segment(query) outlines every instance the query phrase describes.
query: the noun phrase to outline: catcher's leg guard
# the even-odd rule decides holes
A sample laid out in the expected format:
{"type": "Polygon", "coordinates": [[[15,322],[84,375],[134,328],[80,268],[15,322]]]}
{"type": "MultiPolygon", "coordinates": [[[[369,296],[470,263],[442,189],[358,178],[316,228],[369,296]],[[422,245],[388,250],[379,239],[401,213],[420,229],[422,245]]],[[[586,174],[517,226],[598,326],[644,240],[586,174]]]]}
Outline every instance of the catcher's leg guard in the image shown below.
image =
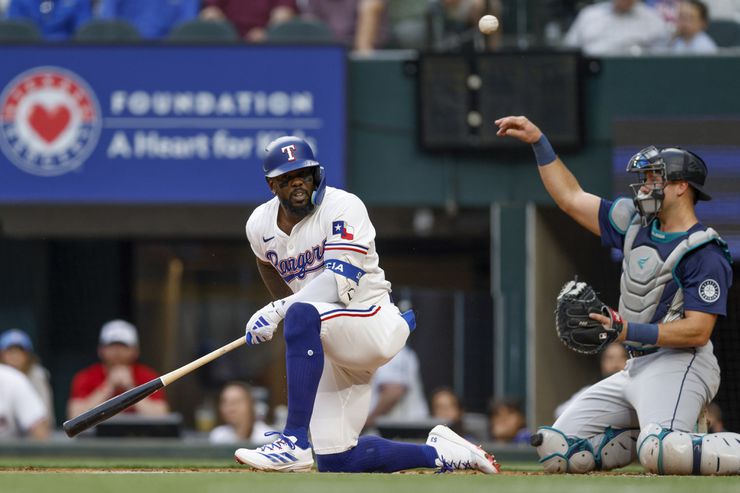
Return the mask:
{"type": "Polygon", "coordinates": [[[636,429],[617,429],[607,428],[602,436],[601,441],[596,449],[597,467],[602,470],[609,470],[626,466],[630,464],[636,456],[636,442],[640,431],[636,429]]]}
{"type": "Polygon", "coordinates": [[[539,462],[543,465],[544,471],[548,473],[567,473],[569,468],[568,464],[570,445],[569,441],[565,434],[554,428],[548,427],[542,427],[530,438],[531,445],[535,446],[538,454],[540,458],[539,462]]]}
{"type": "MultiPolygon", "coordinates": [[[[699,473],[703,475],[736,475],[740,474],[740,434],[725,432],[720,433],[706,434],[701,435],[699,473]]],[[[695,456],[694,463],[696,468],[696,446],[694,452],[695,456]]]]}
{"type": "Polygon", "coordinates": [[[568,437],[560,431],[551,427],[541,427],[531,440],[532,445],[536,447],[545,472],[552,473],[584,473],[594,470],[608,470],[628,465],[635,455],[635,442],[637,435],[637,430],[607,428],[605,432],[590,439],[568,437]]]}
{"type": "Polygon", "coordinates": [[[640,462],[650,473],[684,475],[690,474],[713,475],[729,475],[740,474],[740,435],[735,433],[694,434],[664,429],[656,424],[650,424],[643,428],[638,439],[638,454],[640,462]]]}

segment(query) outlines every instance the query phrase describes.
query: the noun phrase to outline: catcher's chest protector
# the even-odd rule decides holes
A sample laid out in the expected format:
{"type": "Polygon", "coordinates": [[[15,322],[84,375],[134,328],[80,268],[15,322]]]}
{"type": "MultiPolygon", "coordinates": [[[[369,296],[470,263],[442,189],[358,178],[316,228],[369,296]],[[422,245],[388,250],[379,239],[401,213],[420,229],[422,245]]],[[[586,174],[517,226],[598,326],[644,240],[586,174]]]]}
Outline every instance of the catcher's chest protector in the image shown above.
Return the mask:
{"type": "MultiPolygon", "coordinates": [[[[625,234],[624,255],[620,285],[619,313],[629,322],[651,323],[665,288],[673,279],[673,270],[687,253],[711,241],[722,241],[716,231],[711,228],[693,233],[676,245],[664,261],[657,249],[648,244],[632,247],[636,237],[642,226],[640,215],[635,215],[625,234]]],[[[668,322],[683,317],[683,290],[679,283],[678,289],[672,300],[669,309],[661,322],[668,322]]]]}

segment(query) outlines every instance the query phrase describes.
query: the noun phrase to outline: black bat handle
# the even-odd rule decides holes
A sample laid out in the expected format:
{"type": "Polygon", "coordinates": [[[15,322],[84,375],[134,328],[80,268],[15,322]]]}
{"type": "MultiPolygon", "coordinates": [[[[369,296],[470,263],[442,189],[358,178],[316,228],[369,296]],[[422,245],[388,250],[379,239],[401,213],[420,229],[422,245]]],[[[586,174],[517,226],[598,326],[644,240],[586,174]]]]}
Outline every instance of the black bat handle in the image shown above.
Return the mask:
{"type": "Polygon", "coordinates": [[[131,389],[100,404],[97,406],[63,423],[63,428],[68,437],[74,437],[79,433],[111,417],[132,405],[133,405],[165,386],[160,377],[148,382],[131,389]]]}

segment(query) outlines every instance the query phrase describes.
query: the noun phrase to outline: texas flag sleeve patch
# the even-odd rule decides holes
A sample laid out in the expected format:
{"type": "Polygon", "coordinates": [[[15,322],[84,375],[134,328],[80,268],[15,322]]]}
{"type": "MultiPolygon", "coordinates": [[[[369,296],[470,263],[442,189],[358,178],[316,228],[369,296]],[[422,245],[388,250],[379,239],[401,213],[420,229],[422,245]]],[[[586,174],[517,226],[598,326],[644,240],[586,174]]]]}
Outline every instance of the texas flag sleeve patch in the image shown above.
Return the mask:
{"type": "Polygon", "coordinates": [[[333,235],[341,235],[341,239],[353,240],[354,236],[353,234],[354,232],[353,228],[344,221],[334,221],[332,229],[333,231],[333,235]]]}

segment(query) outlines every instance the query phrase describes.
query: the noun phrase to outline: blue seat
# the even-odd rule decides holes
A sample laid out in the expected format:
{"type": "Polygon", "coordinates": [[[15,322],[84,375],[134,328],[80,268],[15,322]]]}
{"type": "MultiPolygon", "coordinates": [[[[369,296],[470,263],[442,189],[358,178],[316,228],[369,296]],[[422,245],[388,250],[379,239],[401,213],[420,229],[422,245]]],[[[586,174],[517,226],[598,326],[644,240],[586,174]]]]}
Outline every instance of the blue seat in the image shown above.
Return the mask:
{"type": "Polygon", "coordinates": [[[11,20],[0,20],[0,43],[35,43],[43,41],[41,33],[37,27],[32,23],[27,21],[11,20]]]}
{"type": "Polygon", "coordinates": [[[317,20],[311,20],[295,18],[288,21],[268,27],[266,34],[268,42],[289,43],[325,43],[334,41],[334,36],[326,24],[317,20]]]}
{"type": "Polygon", "coordinates": [[[172,43],[185,43],[208,44],[231,43],[239,41],[239,36],[235,28],[229,21],[193,20],[181,24],[173,28],[167,37],[165,42],[172,43]]]}
{"type": "Polygon", "coordinates": [[[709,23],[706,32],[715,42],[720,47],[735,47],[740,46],[740,23],[732,20],[714,20],[709,23]]]}
{"type": "Polygon", "coordinates": [[[141,38],[136,28],[128,22],[123,20],[107,20],[97,19],[85,24],[75,33],[74,40],[81,43],[106,43],[133,42],[140,41],[141,38]]]}

